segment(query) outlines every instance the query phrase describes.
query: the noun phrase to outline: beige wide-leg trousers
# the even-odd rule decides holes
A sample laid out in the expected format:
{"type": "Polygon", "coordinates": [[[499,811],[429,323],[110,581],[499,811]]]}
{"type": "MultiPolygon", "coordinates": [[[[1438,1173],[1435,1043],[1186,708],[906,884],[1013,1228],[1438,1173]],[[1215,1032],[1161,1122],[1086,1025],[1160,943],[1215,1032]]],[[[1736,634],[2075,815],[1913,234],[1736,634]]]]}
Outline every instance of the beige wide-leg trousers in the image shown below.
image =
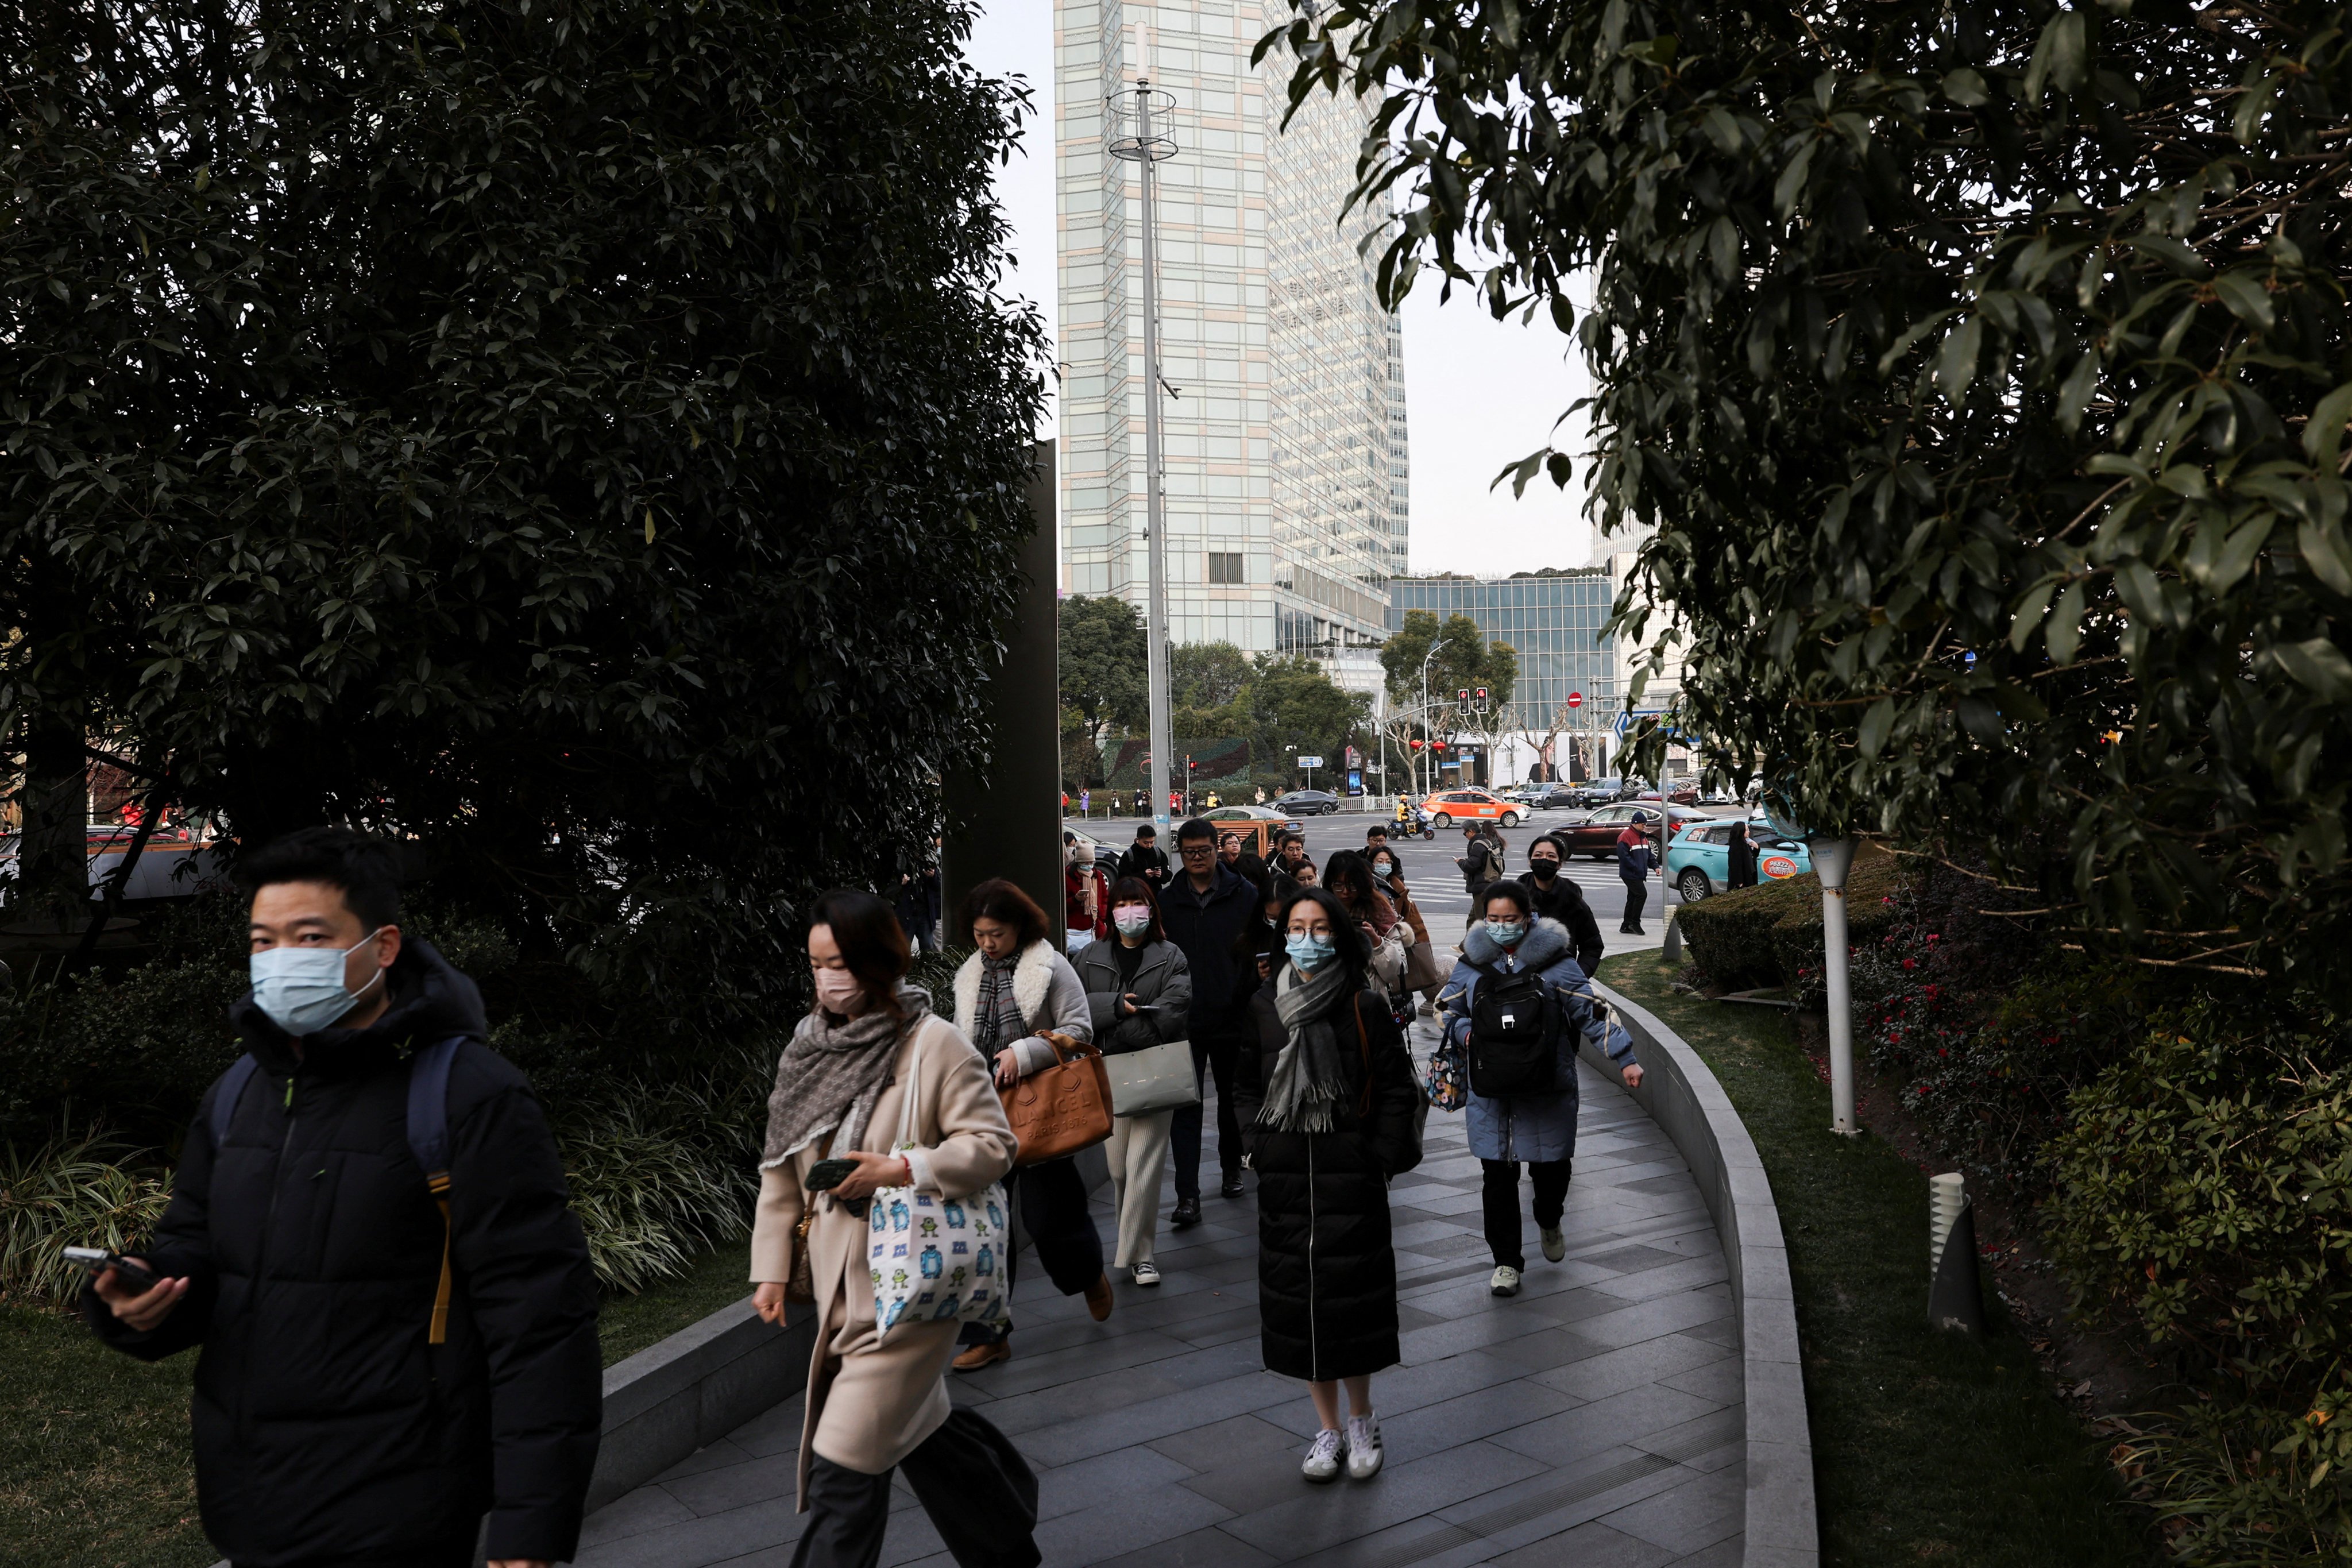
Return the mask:
{"type": "Polygon", "coordinates": [[[1117,1211],[1117,1250],[1114,1266],[1124,1268],[1154,1258],[1158,1206],[1174,1111],[1171,1109],[1135,1116],[1115,1116],[1106,1151],[1117,1211]]]}

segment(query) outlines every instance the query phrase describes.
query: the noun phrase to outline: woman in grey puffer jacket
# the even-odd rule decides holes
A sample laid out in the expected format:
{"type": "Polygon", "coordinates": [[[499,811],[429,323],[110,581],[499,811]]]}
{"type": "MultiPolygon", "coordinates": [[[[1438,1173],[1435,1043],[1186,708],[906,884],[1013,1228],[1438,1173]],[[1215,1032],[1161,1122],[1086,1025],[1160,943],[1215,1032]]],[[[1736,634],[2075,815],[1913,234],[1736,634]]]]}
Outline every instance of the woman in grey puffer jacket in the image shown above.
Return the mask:
{"type": "Polygon", "coordinates": [[[1580,1102],[1576,1075],[1579,1043],[1585,1037],[1600,1042],[1629,1088],[1638,1085],[1642,1073],[1629,1036],[1606,1016],[1573,956],[1571,936],[1560,922],[1534,915],[1528,891],[1522,884],[1506,881],[1488,886],[1478,919],[1467,930],[1463,952],[1437,1000],[1444,1019],[1444,1048],[1462,1058],[1466,1052],[1476,988],[1483,976],[1535,970],[1562,1012],[1556,1091],[1491,1098],[1471,1091],[1467,1101],[1469,1150],[1482,1162],[1485,1234],[1496,1265],[1489,1287],[1496,1296],[1517,1295],[1525,1266],[1518,1191],[1520,1163],[1528,1164],[1534,1190],[1534,1212],[1546,1259],[1559,1262],[1566,1251],[1561,1224],[1574,1150],[1580,1102]]]}
{"type": "MultiPolygon", "coordinates": [[[[1153,889],[1139,878],[1122,878],[1109,889],[1110,940],[1094,942],[1081,952],[1074,964],[1086,991],[1096,1042],[1108,1058],[1187,1039],[1192,985],[1186,954],[1165,938],[1153,889]]],[[[1137,1286],[1156,1286],[1160,1280],[1155,1259],[1158,1205],[1175,1110],[1115,1116],[1106,1152],[1114,1192],[1117,1241],[1115,1266],[1128,1268],[1137,1286]]]]}

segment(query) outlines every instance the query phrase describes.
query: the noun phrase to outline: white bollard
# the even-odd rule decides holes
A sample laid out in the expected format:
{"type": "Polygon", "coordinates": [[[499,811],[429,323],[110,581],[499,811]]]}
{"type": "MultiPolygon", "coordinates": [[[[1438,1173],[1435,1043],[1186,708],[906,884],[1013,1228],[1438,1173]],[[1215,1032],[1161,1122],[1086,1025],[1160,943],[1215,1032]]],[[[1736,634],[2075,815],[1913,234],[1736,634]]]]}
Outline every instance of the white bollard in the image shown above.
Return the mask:
{"type": "Polygon", "coordinates": [[[1930,1237],[1931,1279],[1940,1266],[1943,1254],[1951,1232],[1967,1203],[1964,1177],[1960,1173],[1949,1173],[1930,1177],[1930,1237]]]}
{"type": "Polygon", "coordinates": [[[1823,900],[1825,1006],[1832,1100],[1832,1131],[1850,1138],[1860,1132],[1855,1120],[1848,922],[1844,889],[1857,844],[1848,837],[1813,841],[1810,847],[1812,864],[1821,880],[1823,900]]]}

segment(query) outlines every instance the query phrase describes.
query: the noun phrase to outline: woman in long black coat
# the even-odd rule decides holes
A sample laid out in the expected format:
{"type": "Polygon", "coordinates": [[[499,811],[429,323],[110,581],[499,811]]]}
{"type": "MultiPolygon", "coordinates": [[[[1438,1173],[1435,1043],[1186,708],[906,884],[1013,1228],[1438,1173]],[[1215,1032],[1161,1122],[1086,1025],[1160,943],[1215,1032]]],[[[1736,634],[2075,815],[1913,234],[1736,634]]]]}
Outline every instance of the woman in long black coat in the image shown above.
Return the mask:
{"type": "Polygon", "coordinates": [[[1370,1374],[1401,1360],[1395,1264],[1391,1247],[1387,1182],[1420,1162],[1412,1063],[1387,1001],[1367,980],[1370,937],[1328,891],[1308,887],[1293,891],[1277,914],[1280,941],[1270,979],[1251,999],[1254,1037],[1245,1041],[1236,1077],[1235,1107],[1250,1165],[1258,1176],[1262,1350],[1267,1370],[1307,1380],[1321,1427],[1301,1470],[1307,1479],[1368,1479],[1380,1469],[1382,1450],[1370,1393],[1370,1374]],[[1339,1399],[1342,1383],[1351,1415],[1343,1433],[1339,1399]]]}

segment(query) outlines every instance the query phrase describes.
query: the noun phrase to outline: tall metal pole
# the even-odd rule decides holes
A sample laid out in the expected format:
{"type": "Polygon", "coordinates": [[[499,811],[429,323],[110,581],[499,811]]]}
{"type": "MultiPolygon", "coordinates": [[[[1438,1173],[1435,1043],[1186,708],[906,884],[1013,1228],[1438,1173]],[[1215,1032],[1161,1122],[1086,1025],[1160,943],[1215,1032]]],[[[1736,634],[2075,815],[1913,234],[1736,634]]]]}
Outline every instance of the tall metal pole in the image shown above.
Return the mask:
{"type": "Polygon", "coordinates": [[[1811,858],[1822,883],[1823,905],[1825,1000],[1832,1105],[1832,1131],[1851,1137],[1859,1131],[1855,1121],[1852,1017],[1849,971],[1849,929],[1845,890],[1857,843],[1851,837],[1811,841],[1811,858]]]}
{"type": "Polygon", "coordinates": [[[1166,110],[1172,110],[1172,96],[1151,91],[1147,79],[1139,78],[1133,89],[1136,135],[1115,141],[1108,149],[1114,156],[1139,163],[1141,179],[1140,221],[1147,506],[1147,667],[1152,818],[1164,838],[1171,820],[1170,790],[1172,747],[1166,587],[1164,499],[1161,470],[1160,391],[1156,295],[1156,227],[1153,166],[1176,153],[1173,140],[1153,130],[1154,98],[1163,100],[1166,110]]]}

